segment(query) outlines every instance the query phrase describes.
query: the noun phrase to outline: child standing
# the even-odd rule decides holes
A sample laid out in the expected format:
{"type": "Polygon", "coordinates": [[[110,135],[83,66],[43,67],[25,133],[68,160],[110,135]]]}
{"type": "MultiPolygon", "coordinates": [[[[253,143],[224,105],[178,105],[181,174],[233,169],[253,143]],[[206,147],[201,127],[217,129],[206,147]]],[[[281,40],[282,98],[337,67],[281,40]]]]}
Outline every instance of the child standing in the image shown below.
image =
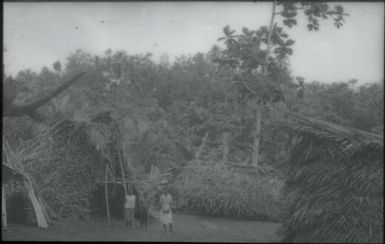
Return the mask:
{"type": "Polygon", "coordinates": [[[133,227],[134,223],[134,213],[136,197],[133,193],[132,189],[129,189],[129,190],[126,196],[125,197],[125,206],[124,204],[125,212],[125,219],[126,227],[130,226],[129,227],[130,231],[133,227]]]}

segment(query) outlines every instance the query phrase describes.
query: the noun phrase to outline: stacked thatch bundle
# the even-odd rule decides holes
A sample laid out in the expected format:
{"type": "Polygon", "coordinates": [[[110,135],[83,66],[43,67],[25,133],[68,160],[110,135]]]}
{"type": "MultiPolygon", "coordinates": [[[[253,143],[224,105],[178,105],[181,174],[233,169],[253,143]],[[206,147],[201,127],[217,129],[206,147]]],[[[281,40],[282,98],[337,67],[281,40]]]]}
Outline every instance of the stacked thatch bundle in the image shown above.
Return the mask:
{"type": "Polygon", "coordinates": [[[178,198],[179,207],[183,209],[219,217],[225,217],[247,219],[254,219],[264,221],[276,221],[281,208],[280,195],[280,190],[282,185],[280,179],[268,177],[262,175],[248,174],[244,170],[240,171],[222,162],[194,160],[184,167],[183,171],[177,176],[173,185],[172,189],[178,198]]]}
{"type": "Polygon", "coordinates": [[[337,242],[358,243],[383,242],[383,136],[337,125],[323,121],[293,115],[294,122],[293,130],[298,141],[293,149],[291,158],[288,162],[288,172],[286,184],[287,204],[282,232],[285,242],[337,242]]]}
{"type": "MultiPolygon", "coordinates": [[[[103,174],[104,166],[116,153],[106,146],[112,144],[113,138],[111,135],[111,129],[105,121],[98,121],[94,117],[92,120],[76,121],[67,120],[61,121],[52,128],[47,129],[39,137],[27,142],[14,150],[12,160],[9,155],[6,160],[18,166],[19,171],[23,172],[29,177],[28,186],[35,191],[39,199],[38,201],[45,212],[49,212],[45,216],[48,223],[52,217],[59,219],[70,217],[86,217],[89,211],[89,196],[101,179],[103,174]]],[[[26,187],[14,187],[19,184],[15,181],[5,185],[8,199],[13,195],[20,193],[24,195],[29,194],[26,187]]],[[[36,217],[39,217],[35,210],[36,217]]],[[[47,224],[42,225],[46,228],[47,224]]]]}

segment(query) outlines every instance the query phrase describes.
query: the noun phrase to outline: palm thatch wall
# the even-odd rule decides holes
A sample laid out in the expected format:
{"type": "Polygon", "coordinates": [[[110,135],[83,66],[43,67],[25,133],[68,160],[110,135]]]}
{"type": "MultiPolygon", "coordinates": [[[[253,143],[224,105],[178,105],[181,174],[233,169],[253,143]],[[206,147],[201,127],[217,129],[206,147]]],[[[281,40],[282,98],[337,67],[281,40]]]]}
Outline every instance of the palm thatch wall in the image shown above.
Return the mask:
{"type": "Polygon", "coordinates": [[[138,139],[132,141],[124,137],[123,129],[109,112],[92,115],[86,115],[73,120],[65,120],[61,121],[43,133],[37,138],[20,147],[18,151],[20,164],[31,176],[32,184],[47,207],[57,219],[70,218],[88,218],[90,213],[90,202],[93,192],[100,186],[110,184],[126,187],[133,187],[141,190],[152,191],[154,194],[167,183],[171,175],[162,173],[146,172],[142,167],[148,160],[149,156],[156,158],[159,150],[158,139],[152,143],[145,143],[144,140],[148,140],[149,134],[145,133],[138,139]]]}
{"type": "MultiPolygon", "coordinates": [[[[98,115],[91,119],[80,121],[65,120],[61,121],[54,126],[43,133],[38,137],[22,146],[16,151],[20,159],[19,166],[31,176],[31,182],[37,193],[41,196],[45,206],[49,209],[53,216],[59,219],[71,217],[87,217],[89,212],[89,199],[90,193],[94,190],[98,183],[102,181],[105,165],[110,163],[111,167],[117,166],[110,162],[115,162],[116,154],[116,140],[113,135],[114,126],[113,128],[111,117],[105,116],[104,120],[98,115]]],[[[9,195],[20,189],[10,185],[6,187],[13,189],[7,191],[9,195]]]]}
{"type": "Polygon", "coordinates": [[[293,131],[298,141],[293,149],[291,157],[287,163],[288,169],[287,180],[285,184],[286,200],[287,205],[284,212],[284,224],[281,230],[285,242],[335,242],[356,243],[383,242],[383,136],[337,125],[328,122],[292,115],[291,117],[294,121],[293,131]]]}

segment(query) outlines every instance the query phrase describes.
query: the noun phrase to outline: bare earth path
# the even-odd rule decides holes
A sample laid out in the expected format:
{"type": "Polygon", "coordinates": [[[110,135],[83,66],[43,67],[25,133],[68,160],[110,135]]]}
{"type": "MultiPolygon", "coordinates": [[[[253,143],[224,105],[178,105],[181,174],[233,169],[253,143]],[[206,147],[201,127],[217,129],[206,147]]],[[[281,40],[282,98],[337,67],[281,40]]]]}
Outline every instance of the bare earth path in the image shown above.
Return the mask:
{"type": "Polygon", "coordinates": [[[182,214],[174,214],[174,222],[175,224],[173,233],[164,232],[160,223],[156,221],[150,225],[147,231],[141,230],[136,226],[133,231],[128,231],[125,227],[122,221],[114,220],[111,226],[107,225],[105,220],[99,219],[87,222],[77,221],[62,223],[50,226],[48,230],[40,229],[36,227],[20,225],[10,225],[6,230],[2,230],[2,240],[8,240],[59,241],[175,241],[236,242],[278,242],[279,240],[275,233],[281,225],[274,223],[250,221],[225,219],[182,214]]]}

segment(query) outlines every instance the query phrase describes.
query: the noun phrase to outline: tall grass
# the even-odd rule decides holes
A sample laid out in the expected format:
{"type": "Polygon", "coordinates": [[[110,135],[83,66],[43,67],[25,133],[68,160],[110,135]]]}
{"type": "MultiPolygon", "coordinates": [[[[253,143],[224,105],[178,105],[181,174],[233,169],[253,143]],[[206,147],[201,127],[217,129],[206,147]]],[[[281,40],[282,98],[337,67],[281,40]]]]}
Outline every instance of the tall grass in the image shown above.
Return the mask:
{"type": "Polygon", "coordinates": [[[263,176],[250,175],[236,171],[221,163],[195,161],[190,163],[178,177],[174,183],[173,188],[176,192],[180,206],[185,209],[198,211],[205,214],[224,217],[276,221],[280,212],[280,190],[282,186],[282,182],[275,178],[270,178],[263,176]]]}

